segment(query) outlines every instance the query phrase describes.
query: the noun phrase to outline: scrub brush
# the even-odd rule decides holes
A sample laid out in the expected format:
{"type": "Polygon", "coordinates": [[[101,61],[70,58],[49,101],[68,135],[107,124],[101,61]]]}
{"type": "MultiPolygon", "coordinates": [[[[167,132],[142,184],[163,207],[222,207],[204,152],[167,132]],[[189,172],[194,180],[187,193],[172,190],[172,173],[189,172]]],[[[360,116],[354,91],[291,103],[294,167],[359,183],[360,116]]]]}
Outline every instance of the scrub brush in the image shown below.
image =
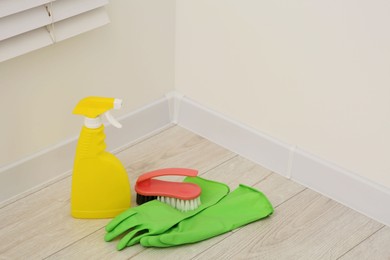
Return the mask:
{"type": "Polygon", "coordinates": [[[164,169],[156,170],[141,175],[137,180],[135,187],[137,194],[136,203],[140,205],[149,201],[156,199],[177,209],[184,212],[196,209],[200,206],[201,202],[200,200],[201,188],[197,185],[193,183],[181,182],[175,182],[153,179],[155,177],[175,175],[182,176],[189,176],[193,177],[197,176],[198,172],[197,170],[182,168],[166,168],[164,169]]]}

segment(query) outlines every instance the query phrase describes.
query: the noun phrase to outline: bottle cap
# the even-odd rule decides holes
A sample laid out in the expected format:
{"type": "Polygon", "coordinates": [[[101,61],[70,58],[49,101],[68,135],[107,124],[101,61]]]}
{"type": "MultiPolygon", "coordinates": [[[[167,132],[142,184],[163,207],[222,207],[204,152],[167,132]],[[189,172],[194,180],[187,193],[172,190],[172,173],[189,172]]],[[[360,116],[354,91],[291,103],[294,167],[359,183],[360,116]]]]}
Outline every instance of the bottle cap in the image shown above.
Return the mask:
{"type": "Polygon", "coordinates": [[[120,109],[122,106],[122,99],[91,96],[92,97],[87,97],[83,99],[78,103],[72,113],[85,116],[84,123],[87,128],[93,128],[91,129],[99,128],[102,124],[101,115],[105,114],[107,119],[114,127],[121,128],[122,126],[109,112],[109,110],[114,109],[120,109]]]}

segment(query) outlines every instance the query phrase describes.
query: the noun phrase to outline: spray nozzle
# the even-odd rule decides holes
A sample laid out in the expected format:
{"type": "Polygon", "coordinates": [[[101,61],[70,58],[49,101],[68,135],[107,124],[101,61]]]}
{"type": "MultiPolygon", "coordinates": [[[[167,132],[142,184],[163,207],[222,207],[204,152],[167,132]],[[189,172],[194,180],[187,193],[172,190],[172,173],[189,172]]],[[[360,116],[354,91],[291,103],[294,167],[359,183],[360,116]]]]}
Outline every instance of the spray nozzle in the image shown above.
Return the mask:
{"type": "Polygon", "coordinates": [[[72,113],[85,116],[85,120],[84,122],[86,127],[91,128],[96,128],[100,127],[102,123],[101,119],[101,115],[104,114],[109,122],[114,126],[121,129],[122,125],[110,114],[109,110],[114,109],[120,109],[122,105],[122,101],[121,99],[101,97],[88,97],[83,99],[78,103],[72,113]]]}

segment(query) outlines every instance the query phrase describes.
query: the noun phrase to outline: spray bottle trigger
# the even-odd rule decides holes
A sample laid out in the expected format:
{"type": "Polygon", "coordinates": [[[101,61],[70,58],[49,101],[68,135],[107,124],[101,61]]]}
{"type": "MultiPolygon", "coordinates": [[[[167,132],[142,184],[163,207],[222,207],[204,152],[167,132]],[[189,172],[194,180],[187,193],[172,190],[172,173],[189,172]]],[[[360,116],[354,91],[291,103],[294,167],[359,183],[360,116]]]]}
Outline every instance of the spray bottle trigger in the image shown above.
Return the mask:
{"type": "Polygon", "coordinates": [[[117,128],[122,128],[122,125],[113,117],[109,111],[105,112],[105,115],[107,119],[111,124],[117,128]]]}

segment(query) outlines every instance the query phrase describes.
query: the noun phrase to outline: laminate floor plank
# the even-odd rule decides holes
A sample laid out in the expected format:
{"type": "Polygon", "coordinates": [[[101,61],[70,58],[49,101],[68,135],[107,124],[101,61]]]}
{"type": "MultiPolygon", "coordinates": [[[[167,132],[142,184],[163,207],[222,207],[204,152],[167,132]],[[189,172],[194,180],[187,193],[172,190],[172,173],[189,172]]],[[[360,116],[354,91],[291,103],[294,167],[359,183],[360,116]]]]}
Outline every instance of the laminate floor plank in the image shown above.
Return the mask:
{"type": "Polygon", "coordinates": [[[390,259],[390,232],[389,228],[313,191],[268,170],[189,131],[177,126],[173,126],[126,148],[116,154],[126,167],[132,187],[132,205],[135,205],[134,183],[138,176],[145,172],[168,167],[198,168],[200,177],[226,183],[233,191],[240,183],[260,189],[269,199],[276,210],[272,216],[207,240],[192,244],[169,248],[145,248],[140,245],[129,247],[119,252],[115,248],[118,240],[108,243],[104,241],[105,227],[109,219],[91,220],[75,219],[70,216],[70,199],[71,177],[66,177],[25,197],[0,208],[0,259],[181,259],[332,259],[390,259]]]}
{"type": "Polygon", "coordinates": [[[340,258],[340,260],[353,260],[359,259],[382,260],[390,260],[390,228],[386,226],[377,232],[352,249],[340,258]]]}

